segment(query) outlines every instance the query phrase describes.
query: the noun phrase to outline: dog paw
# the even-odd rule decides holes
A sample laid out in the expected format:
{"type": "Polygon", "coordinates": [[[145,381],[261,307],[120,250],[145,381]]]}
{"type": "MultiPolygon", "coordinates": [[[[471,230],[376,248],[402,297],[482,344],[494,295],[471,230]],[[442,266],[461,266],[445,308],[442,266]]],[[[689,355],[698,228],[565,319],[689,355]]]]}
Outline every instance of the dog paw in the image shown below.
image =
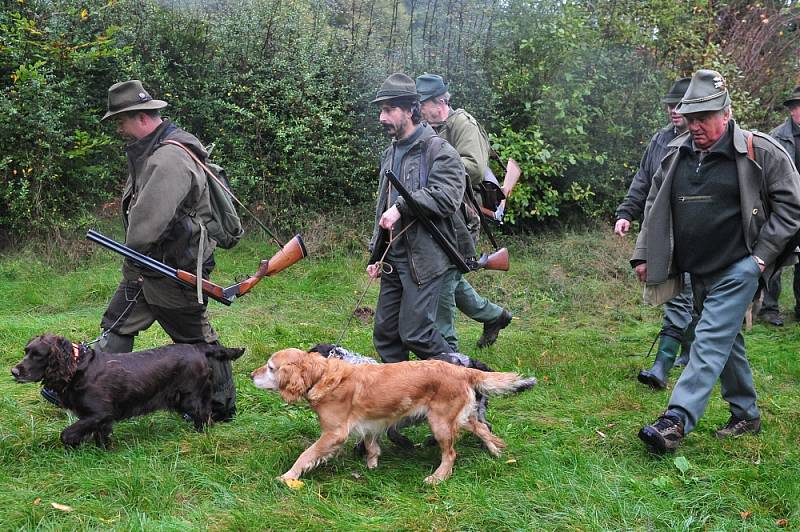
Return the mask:
{"type": "Polygon", "coordinates": [[[435,485],[443,481],[441,479],[435,475],[431,475],[427,477],[424,480],[425,483],[431,485],[435,485]]]}

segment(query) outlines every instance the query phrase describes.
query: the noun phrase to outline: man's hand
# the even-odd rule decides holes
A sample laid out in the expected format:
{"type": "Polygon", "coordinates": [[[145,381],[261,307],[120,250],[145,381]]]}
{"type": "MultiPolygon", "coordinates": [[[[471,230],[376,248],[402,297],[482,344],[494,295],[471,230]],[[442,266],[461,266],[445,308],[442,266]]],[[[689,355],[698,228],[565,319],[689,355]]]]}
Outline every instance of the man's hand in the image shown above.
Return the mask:
{"type": "Polygon", "coordinates": [[[368,265],[366,271],[369,277],[373,279],[380,277],[381,273],[381,268],[379,264],[375,263],[368,265]]]}
{"type": "Polygon", "coordinates": [[[646,282],[647,276],[647,268],[646,261],[637,265],[634,269],[638,277],[639,281],[643,283],[646,282]]]}
{"type": "Polygon", "coordinates": [[[757,264],[761,273],[765,272],[765,264],[763,260],[755,256],[752,256],[753,259],[757,264]]]}
{"type": "Polygon", "coordinates": [[[628,219],[620,218],[616,223],[614,227],[614,233],[620,236],[624,236],[629,230],[631,226],[631,223],[628,219]]]}
{"type": "Polygon", "coordinates": [[[400,211],[394,205],[382,214],[379,223],[380,227],[387,230],[391,230],[397,222],[401,217],[400,211]]]}

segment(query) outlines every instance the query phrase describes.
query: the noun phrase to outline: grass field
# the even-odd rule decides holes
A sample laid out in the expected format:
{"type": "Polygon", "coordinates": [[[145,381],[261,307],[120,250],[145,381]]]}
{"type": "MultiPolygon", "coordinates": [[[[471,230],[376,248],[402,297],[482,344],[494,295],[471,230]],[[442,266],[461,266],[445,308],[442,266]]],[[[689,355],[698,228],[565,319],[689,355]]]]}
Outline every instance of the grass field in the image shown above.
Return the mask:
{"type": "MultiPolygon", "coordinates": [[[[108,452],[89,445],[66,451],[59,442],[59,433],[74,418],[40,399],[38,384],[15,384],[7,370],[22,357],[22,348],[30,337],[48,330],[82,342],[97,336],[99,319],[118,280],[119,259],[110,252],[81,243],[68,252],[74,259],[41,260],[28,250],[0,257],[0,359],[7,372],[0,384],[0,530],[20,529],[225,530],[455,530],[622,529],[727,530],[800,529],[800,327],[791,319],[781,330],[758,323],[745,337],[764,416],[762,434],[720,443],[712,431],[727,420],[728,412],[716,390],[704,418],[675,455],[660,457],[647,453],[635,433],[665,408],[669,393],[646,390],[634,377],[649,361],[644,357],[660,325],[660,310],[644,307],[626,259],[632,245],[600,230],[539,237],[512,245],[512,269],[508,273],[484,272],[470,275],[478,291],[512,310],[516,318],[491,349],[475,348],[481,325],[459,317],[462,351],[496,368],[536,375],[540,385],[521,395],[492,399],[488,415],[496,431],[509,445],[503,457],[494,459],[468,434],[455,445],[459,454],[453,478],[436,487],[421,482],[438,464],[438,449],[423,446],[428,427],[405,430],[419,446],[404,452],[384,441],[379,469],[371,471],[351,454],[352,441],[341,454],[305,477],[303,486],[295,491],[275,480],[319,434],[315,417],[305,404],[285,405],[276,394],[254,389],[248,375],[274,351],[288,346],[303,347],[336,340],[366,283],[364,252],[340,251],[314,244],[315,255],[257,286],[252,293],[228,307],[211,302],[211,320],[226,345],[247,347],[245,355],[234,363],[239,413],[235,421],[196,434],[177,414],[160,413],[117,423],[108,452]],[[53,508],[54,501],[72,510],[53,508]]],[[[216,280],[223,284],[253,272],[259,259],[275,251],[250,239],[234,250],[219,253],[216,280]]],[[[351,350],[372,355],[371,324],[354,319],[342,343],[351,350]]],[[[137,339],[137,348],[157,346],[170,341],[157,325],[137,339]]],[[[374,284],[363,302],[373,308],[378,292],[374,284]]],[[[342,249],[359,249],[361,243],[352,241],[342,249]]]]}

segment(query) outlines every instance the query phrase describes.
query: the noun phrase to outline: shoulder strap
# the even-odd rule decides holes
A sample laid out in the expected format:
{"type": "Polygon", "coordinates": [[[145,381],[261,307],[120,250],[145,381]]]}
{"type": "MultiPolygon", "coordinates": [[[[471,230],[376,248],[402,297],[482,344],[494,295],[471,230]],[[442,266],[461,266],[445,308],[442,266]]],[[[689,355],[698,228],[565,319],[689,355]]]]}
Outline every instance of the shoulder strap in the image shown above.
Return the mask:
{"type": "Polygon", "coordinates": [[[754,135],[751,131],[743,130],[746,139],[747,145],[747,155],[751,160],[755,161],[755,158],[753,144],[753,139],[754,135]]]}
{"type": "Polygon", "coordinates": [[[208,175],[232,197],[237,203],[241,204],[228,187],[207,165],[200,160],[194,152],[185,145],[177,141],[169,139],[162,140],[162,144],[171,144],[179,147],[186,151],[190,156],[205,172],[208,175]]]}
{"type": "Polygon", "coordinates": [[[427,185],[429,170],[433,160],[440,150],[445,141],[437,135],[434,135],[422,143],[422,148],[419,172],[420,188],[426,187],[427,185]]]}

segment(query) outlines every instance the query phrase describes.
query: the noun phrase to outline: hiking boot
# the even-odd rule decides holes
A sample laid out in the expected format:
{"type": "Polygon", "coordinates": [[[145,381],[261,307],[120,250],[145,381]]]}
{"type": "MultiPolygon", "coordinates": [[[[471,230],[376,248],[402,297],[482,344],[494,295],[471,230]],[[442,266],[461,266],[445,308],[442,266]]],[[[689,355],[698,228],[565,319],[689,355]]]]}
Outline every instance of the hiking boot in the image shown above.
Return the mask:
{"type": "Polygon", "coordinates": [[[738,437],[748,433],[758,434],[760,432],[761,428],[760,418],[750,419],[751,420],[740,419],[732,415],[731,416],[726,424],[715,432],[715,436],[719,439],[723,439],[731,437],[738,437]]]}
{"type": "Polygon", "coordinates": [[[480,348],[488,347],[495,343],[500,331],[511,323],[512,319],[512,314],[503,308],[502,314],[495,319],[484,323],[483,333],[477,342],[477,346],[480,348]]]}
{"type": "Polygon", "coordinates": [[[49,388],[43,387],[40,392],[41,396],[56,407],[63,408],[63,405],[57,392],[49,388]]]}
{"type": "Polygon", "coordinates": [[[767,311],[759,313],[759,318],[763,321],[773,326],[780,327],[784,325],[784,320],[779,311],[767,311]]]}
{"type": "Polygon", "coordinates": [[[668,374],[673,365],[681,345],[678,340],[670,336],[662,335],[659,345],[654,364],[650,369],[641,370],[637,377],[638,381],[649,386],[654,389],[666,389],[668,374]]]}
{"type": "Polygon", "coordinates": [[[673,452],[679,445],[684,436],[684,427],[683,422],[679,416],[668,411],[658,417],[658,418],[653,424],[644,426],[638,433],[638,438],[658,453],[673,452]]]}

